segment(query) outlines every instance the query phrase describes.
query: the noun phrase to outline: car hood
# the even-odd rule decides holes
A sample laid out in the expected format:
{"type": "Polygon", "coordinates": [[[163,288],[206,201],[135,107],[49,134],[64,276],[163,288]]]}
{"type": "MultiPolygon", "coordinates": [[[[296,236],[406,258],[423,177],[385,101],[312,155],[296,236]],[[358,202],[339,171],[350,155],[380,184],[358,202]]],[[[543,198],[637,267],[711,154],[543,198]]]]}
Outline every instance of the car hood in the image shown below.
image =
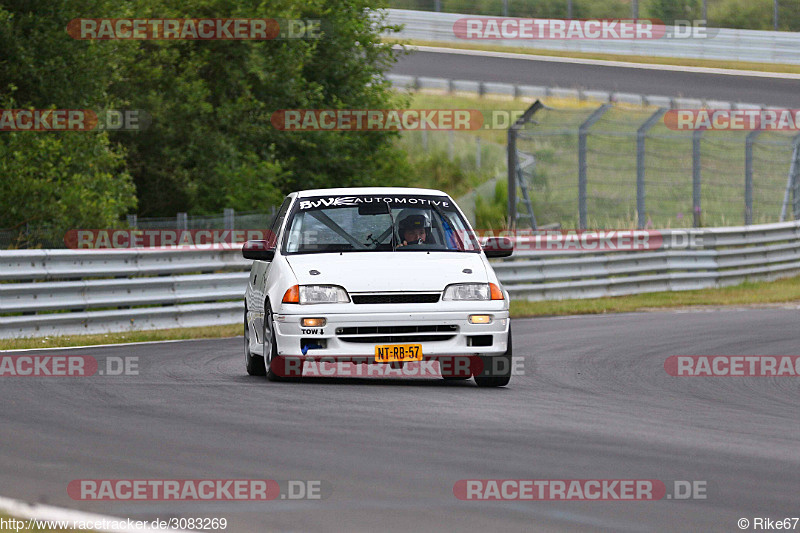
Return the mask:
{"type": "Polygon", "coordinates": [[[349,292],[420,291],[442,291],[448,284],[469,282],[488,283],[487,273],[480,254],[474,253],[409,251],[405,252],[360,252],[292,255],[286,257],[300,285],[325,284],[342,286],[349,292]],[[320,274],[313,275],[309,272],[316,271],[320,274]],[[468,274],[463,270],[472,270],[468,274]]]}

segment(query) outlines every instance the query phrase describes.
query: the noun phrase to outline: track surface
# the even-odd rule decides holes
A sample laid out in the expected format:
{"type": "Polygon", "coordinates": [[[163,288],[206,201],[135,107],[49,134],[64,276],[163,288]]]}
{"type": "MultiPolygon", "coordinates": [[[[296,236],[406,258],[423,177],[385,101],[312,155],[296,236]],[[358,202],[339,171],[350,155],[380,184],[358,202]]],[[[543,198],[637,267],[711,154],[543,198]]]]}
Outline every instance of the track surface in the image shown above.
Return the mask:
{"type": "Polygon", "coordinates": [[[642,69],[490,57],[483,57],[458,54],[417,51],[401,58],[391,71],[396,74],[557,87],[613,91],[651,95],[676,96],[791,107],[800,107],[800,79],[778,79],[698,73],[651,70],[642,69]]]}
{"type": "Polygon", "coordinates": [[[0,378],[0,495],[115,515],[142,518],[201,515],[227,517],[230,531],[524,531],[737,531],[737,518],[798,516],[800,512],[800,414],[797,407],[800,378],[680,378],[667,376],[662,365],[667,356],[681,354],[796,355],[796,329],[800,312],[794,308],[703,312],[670,312],[513,321],[515,357],[525,357],[525,376],[514,376],[508,389],[480,390],[471,382],[446,383],[437,379],[320,379],[298,384],[271,383],[244,374],[241,338],[44,352],[92,355],[102,362],[108,356],[139,357],[139,376],[74,378],[0,378]],[[69,480],[87,478],[253,478],[326,480],[334,487],[331,497],[320,501],[276,501],[259,504],[89,503],[70,500],[65,491],[69,480]],[[636,502],[463,502],[453,498],[453,482],[471,478],[574,479],[646,479],[707,481],[707,500],[636,502]]]}

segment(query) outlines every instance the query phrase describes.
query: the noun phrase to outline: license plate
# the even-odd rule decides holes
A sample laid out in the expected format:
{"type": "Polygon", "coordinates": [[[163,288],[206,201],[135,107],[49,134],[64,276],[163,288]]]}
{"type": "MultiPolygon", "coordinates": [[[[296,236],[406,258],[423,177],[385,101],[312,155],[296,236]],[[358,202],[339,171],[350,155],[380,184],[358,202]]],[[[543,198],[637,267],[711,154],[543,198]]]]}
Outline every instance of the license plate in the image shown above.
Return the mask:
{"type": "Polygon", "coordinates": [[[403,345],[379,345],[375,346],[375,362],[382,363],[400,361],[422,361],[422,352],[420,344],[405,344],[403,345]]]}

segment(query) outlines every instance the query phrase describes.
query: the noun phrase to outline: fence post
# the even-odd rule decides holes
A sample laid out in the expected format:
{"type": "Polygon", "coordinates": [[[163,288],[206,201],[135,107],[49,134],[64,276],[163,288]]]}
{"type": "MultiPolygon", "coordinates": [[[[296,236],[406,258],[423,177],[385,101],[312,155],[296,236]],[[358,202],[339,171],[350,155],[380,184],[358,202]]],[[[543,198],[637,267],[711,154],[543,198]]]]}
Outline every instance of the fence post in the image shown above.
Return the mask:
{"type": "Polygon", "coordinates": [[[578,149],[579,169],[578,184],[579,222],[579,229],[583,230],[587,229],[587,169],[588,165],[586,156],[588,132],[592,125],[600,119],[611,106],[611,104],[604,104],[597,109],[583,122],[579,128],[578,139],[578,149]]]}
{"type": "Polygon", "coordinates": [[[693,190],[692,194],[693,202],[693,227],[699,227],[702,225],[701,210],[701,139],[703,132],[702,128],[693,132],[692,145],[692,168],[693,190]]]}
{"type": "Polygon", "coordinates": [[[508,227],[514,231],[516,224],[516,208],[517,200],[516,196],[517,186],[517,169],[518,165],[516,144],[517,134],[517,129],[513,126],[507,131],[507,160],[508,182],[508,227]]]}
{"type": "Polygon", "coordinates": [[[645,172],[645,144],[647,132],[661,117],[666,112],[667,108],[659,108],[637,129],[637,179],[636,183],[638,228],[643,229],[646,224],[646,205],[645,172]]]}
{"type": "Polygon", "coordinates": [[[181,230],[188,230],[188,218],[187,213],[183,212],[178,212],[176,218],[176,229],[181,230]]]}
{"type": "Polygon", "coordinates": [[[137,228],[138,222],[138,215],[136,214],[128,214],[126,217],[129,228],[133,229],[137,228]]]}
{"type": "Polygon", "coordinates": [[[761,130],[754,130],[746,135],[745,150],[745,208],[744,225],[752,225],[753,207],[753,144],[757,137],[761,132],[761,130]]]}
{"type": "Polygon", "coordinates": [[[223,217],[224,229],[229,230],[235,230],[235,212],[233,208],[224,208],[223,217]]]}
{"type": "Polygon", "coordinates": [[[512,230],[516,228],[517,210],[517,197],[516,193],[518,184],[517,182],[518,158],[516,145],[517,133],[520,128],[527,122],[531,120],[532,116],[540,109],[545,106],[537,99],[510,127],[507,132],[507,155],[508,197],[508,227],[512,230]]]}

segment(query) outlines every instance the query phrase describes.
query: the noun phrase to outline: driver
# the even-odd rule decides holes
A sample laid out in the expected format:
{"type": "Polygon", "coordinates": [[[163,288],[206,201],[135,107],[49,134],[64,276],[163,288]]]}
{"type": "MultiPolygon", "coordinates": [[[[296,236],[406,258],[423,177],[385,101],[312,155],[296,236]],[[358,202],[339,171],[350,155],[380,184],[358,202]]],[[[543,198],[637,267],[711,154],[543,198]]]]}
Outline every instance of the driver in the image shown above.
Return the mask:
{"type": "Polygon", "coordinates": [[[426,215],[418,211],[404,210],[400,215],[397,222],[398,228],[398,232],[401,242],[400,246],[411,244],[424,244],[427,239],[427,234],[431,227],[430,223],[426,215]]]}

